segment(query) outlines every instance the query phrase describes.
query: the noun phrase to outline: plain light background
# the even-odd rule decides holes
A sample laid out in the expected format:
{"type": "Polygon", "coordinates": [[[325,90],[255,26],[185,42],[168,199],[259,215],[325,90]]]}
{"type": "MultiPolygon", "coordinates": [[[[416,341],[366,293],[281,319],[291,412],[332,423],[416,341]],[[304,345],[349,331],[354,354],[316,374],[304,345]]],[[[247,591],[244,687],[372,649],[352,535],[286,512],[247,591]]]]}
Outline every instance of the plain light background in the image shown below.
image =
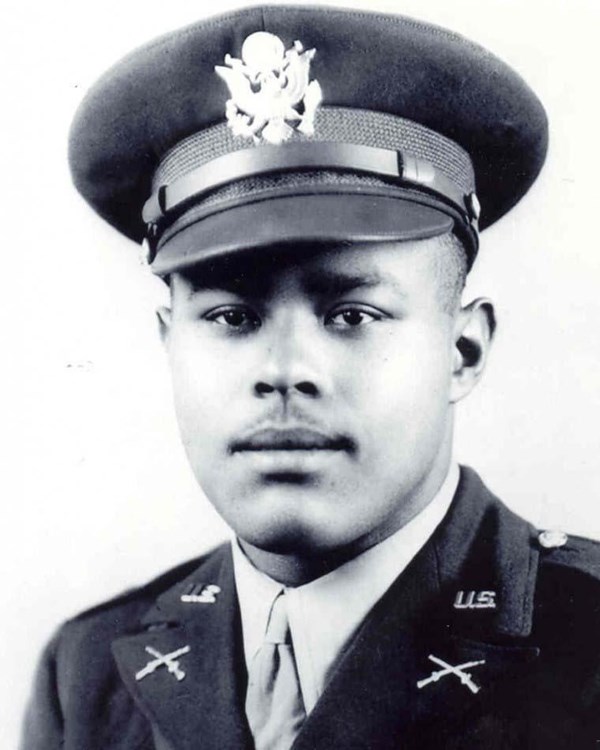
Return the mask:
{"type": "MultiPolygon", "coordinates": [[[[180,446],[172,410],[168,372],[158,340],[153,310],[165,300],[165,289],[140,262],[137,249],[96,218],[71,187],[66,160],[67,130],[84,91],[115,60],[152,37],[210,14],[244,4],[225,1],[213,5],[181,0],[162,2],[20,2],[5,4],[1,67],[2,332],[0,474],[3,617],[0,693],[0,747],[14,747],[33,668],[42,645],[61,620],[205,550],[228,533],[196,486],[180,446]]],[[[542,527],[556,527],[600,539],[600,392],[600,258],[597,235],[600,163],[598,90],[600,6],[596,0],[409,0],[388,2],[345,4],[399,12],[452,28],[483,44],[515,67],[542,98],[551,119],[550,159],[536,185],[512,214],[483,235],[481,253],[467,295],[486,294],[496,300],[500,324],[495,348],[484,383],[459,409],[456,456],[479,470],[490,486],[515,510],[542,527]]]]}

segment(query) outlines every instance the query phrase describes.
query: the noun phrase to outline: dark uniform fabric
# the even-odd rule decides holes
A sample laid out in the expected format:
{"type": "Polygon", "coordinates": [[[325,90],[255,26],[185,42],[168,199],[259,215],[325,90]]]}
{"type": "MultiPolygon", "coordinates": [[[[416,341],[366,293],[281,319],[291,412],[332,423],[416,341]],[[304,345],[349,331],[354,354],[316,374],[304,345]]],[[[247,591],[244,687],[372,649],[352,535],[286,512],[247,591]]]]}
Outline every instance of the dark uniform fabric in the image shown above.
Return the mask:
{"type": "MultiPolygon", "coordinates": [[[[534,529],[491,494],[472,470],[463,468],[457,494],[446,519],[410,565],[375,606],[340,659],[332,679],[294,744],[294,750],[349,748],[379,750],[395,748],[579,749],[598,747],[600,739],[600,544],[572,536],[563,547],[543,548],[534,529]],[[431,657],[459,669],[427,679],[444,670],[431,657]]],[[[46,651],[26,723],[23,750],[220,750],[252,747],[244,714],[245,672],[239,615],[229,546],[223,546],[201,559],[190,562],[142,588],[81,615],[64,626],[46,651]],[[163,665],[139,680],[135,675],[151,661],[147,646],[167,655],[186,646],[191,650],[177,658],[183,680],[163,665]],[[193,585],[217,585],[222,590],[205,602],[182,602],[181,597],[193,585]]]]}

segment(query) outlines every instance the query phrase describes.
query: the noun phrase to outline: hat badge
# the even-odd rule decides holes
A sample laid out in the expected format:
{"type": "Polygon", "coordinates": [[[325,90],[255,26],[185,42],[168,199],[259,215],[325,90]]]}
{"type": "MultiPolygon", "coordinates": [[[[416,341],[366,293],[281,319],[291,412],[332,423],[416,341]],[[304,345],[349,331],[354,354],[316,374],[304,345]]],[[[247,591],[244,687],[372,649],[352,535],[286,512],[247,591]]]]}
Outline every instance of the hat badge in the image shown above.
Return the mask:
{"type": "Polygon", "coordinates": [[[310,81],[310,64],[315,54],[315,49],[305,50],[301,42],[296,41],[288,51],[279,37],[267,32],[255,32],[247,37],[242,46],[240,59],[227,54],[224,59],[225,66],[215,65],[215,71],[227,84],[230,96],[226,103],[225,113],[230,127],[235,135],[253,139],[256,144],[262,141],[278,145],[291,137],[295,129],[306,136],[314,135],[314,119],[316,110],[322,99],[322,90],[317,80],[310,81]]]}

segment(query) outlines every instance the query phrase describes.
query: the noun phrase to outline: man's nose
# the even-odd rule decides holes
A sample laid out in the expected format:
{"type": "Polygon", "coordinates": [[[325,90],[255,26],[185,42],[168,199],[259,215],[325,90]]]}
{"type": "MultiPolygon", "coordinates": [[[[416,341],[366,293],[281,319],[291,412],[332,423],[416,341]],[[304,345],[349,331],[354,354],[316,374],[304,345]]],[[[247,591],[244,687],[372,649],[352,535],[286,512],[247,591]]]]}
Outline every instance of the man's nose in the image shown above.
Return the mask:
{"type": "Polygon", "coordinates": [[[321,348],[316,321],[311,320],[309,315],[295,314],[286,314],[271,326],[265,340],[265,353],[259,365],[254,384],[254,392],[256,396],[263,397],[278,393],[284,396],[301,396],[313,398],[323,396],[329,387],[325,355],[321,348]]]}

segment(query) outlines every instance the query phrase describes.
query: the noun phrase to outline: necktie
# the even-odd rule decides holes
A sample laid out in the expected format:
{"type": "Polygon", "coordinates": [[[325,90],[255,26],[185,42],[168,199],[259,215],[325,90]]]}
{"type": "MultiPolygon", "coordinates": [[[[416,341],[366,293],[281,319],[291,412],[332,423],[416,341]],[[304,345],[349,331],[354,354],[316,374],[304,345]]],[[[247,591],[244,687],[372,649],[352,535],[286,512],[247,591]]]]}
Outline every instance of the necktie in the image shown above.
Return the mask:
{"type": "Polygon", "coordinates": [[[272,607],[263,644],[254,657],[250,667],[246,704],[246,713],[255,744],[256,750],[288,750],[293,743],[305,718],[305,713],[292,646],[286,607],[286,598],[283,592],[276,597],[272,607]]]}

